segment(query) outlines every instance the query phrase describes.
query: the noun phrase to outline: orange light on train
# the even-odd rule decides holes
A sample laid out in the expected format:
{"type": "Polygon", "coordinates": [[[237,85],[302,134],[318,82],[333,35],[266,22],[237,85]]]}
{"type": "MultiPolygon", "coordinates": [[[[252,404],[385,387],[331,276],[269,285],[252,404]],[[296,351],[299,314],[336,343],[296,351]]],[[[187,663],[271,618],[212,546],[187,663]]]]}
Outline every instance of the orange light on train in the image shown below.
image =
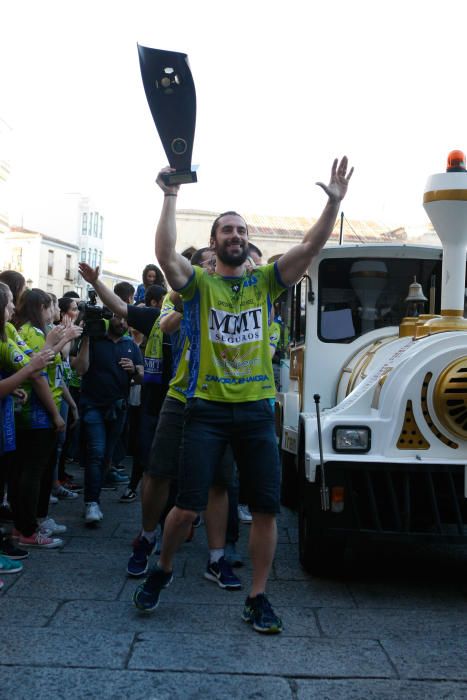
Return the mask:
{"type": "Polygon", "coordinates": [[[452,151],[448,154],[446,172],[461,172],[466,171],[466,158],[465,154],[461,151],[456,149],[452,151]]]}

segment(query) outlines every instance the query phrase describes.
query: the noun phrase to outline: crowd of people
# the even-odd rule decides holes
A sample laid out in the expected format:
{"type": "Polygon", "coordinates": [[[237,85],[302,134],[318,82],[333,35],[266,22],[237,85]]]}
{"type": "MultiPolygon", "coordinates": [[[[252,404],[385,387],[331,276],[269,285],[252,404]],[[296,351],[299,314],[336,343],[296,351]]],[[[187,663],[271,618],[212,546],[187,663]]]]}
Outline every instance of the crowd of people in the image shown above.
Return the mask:
{"type": "Polygon", "coordinates": [[[236,548],[240,520],[250,523],[249,549],[253,567],[252,582],[241,617],[260,633],[279,633],[283,626],[265,594],[276,545],[276,515],[279,511],[279,458],[273,418],[275,390],[272,360],[281,334],[274,303],[287,287],[298,281],[331,233],[352,172],[347,173],[347,158],[334,162],[329,184],[318,183],[329,197],[322,215],[302,240],[272,264],[262,264],[261,251],[249,241],[246,221],[234,211],[225,212],[215,219],[206,247],[199,248],[189,260],[176,252],[176,201],[179,185],[166,185],[168,169],[161,170],[157,182],[165,197],[156,234],[156,255],[161,268],[147,264],[138,289],[122,281],[112,291],[100,278],[99,269],[80,262],[80,273],[103,305],[83,301],[72,291],[59,300],[41,289],[27,289],[22,274],[11,270],[0,273],[0,396],[1,418],[0,451],[1,509],[0,574],[19,574],[31,548],[48,549],[62,546],[67,524],[58,524],[48,511],[55,499],[75,500],[83,490],[83,526],[96,527],[103,519],[101,489],[124,486],[120,501],[129,504],[141,500],[143,517],[126,564],[127,575],[142,578],[132,601],[139,610],[150,613],[158,606],[161,591],[172,582],[174,558],[179,547],[193,536],[193,529],[204,519],[209,544],[204,578],[229,591],[243,587],[235,569],[244,563],[236,548]],[[65,469],[70,460],[81,462],[85,483],[76,485],[65,469]],[[132,456],[131,477],[119,466],[127,453],[132,456]],[[149,570],[151,554],[158,554],[157,563],[149,570]]]}

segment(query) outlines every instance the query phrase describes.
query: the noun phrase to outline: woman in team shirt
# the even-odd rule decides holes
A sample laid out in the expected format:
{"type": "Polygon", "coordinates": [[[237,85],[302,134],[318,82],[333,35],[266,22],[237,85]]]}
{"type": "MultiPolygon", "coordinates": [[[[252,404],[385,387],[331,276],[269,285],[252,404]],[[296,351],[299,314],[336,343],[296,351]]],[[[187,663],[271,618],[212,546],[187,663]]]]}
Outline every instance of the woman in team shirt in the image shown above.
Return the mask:
{"type": "MultiPolygon", "coordinates": [[[[70,411],[70,402],[65,392],[61,407],[61,414],[66,424],[66,432],[58,434],[57,455],[54,477],[53,495],[63,500],[73,500],[77,498],[76,485],[72,481],[72,476],[65,472],[65,462],[71,439],[77,439],[76,431],[79,430],[79,417],[77,411],[70,411]]],[[[79,404],[79,396],[80,378],[72,367],[70,353],[73,343],[69,342],[62,348],[61,353],[63,365],[63,382],[76,406],[79,404]]],[[[55,315],[55,321],[67,327],[74,326],[75,332],[81,334],[81,329],[75,326],[79,311],[76,298],[65,297],[59,299],[57,303],[58,319],[55,315]]]]}
{"type": "MultiPolygon", "coordinates": [[[[6,482],[11,464],[11,458],[15,452],[16,444],[13,394],[20,401],[24,400],[25,392],[19,388],[22,383],[27,380],[35,381],[37,375],[53,358],[53,352],[47,348],[36,354],[32,355],[25,352],[25,346],[19,347],[9,336],[7,328],[14,311],[13,295],[7,285],[0,281],[0,471],[6,482]]],[[[17,573],[23,568],[16,560],[28,557],[28,553],[14,546],[4,533],[0,533],[0,573],[17,573]]]]}
{"type": "Polygon", "coordinates": [[[47,517],[51,486],[56,443],[56,432],[64,429],[64,421],[60,414],[60,405],[63,393],[60,348],[69,340],[63,327],[57,325],[47,336],[47,328],[52,319],[52,300],[47,293],[39,289],[30,289],[23,293],[17,313],[17,327],[20,335],[26,343],[35,353],[46,347],[51,347],[54,352],[54,359],[41,379],[48,388],[48,395],[39,397],[29,382],[24,386],[29,396],[16,417],[18,490],[15,494],[16,499],[15,528],[20,546],[44,548],[52,548],[62,546],[62,540],[51,536],[50,521],[47,517]],[[43,521],[43,528],[38,523],[38,519],[43,521]]]}

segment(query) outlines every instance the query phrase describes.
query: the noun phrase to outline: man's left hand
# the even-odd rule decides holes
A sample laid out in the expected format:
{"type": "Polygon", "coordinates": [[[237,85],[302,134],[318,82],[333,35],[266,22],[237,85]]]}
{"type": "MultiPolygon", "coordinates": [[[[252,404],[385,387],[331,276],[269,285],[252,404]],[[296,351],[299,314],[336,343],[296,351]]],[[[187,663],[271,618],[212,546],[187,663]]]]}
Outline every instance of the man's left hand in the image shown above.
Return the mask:
{"type": "Polygon", "coordinates": [[[80,262],[78,265],[79,271],[82,277],[90,284],[94,285],[97,280],[98,280],[99,276],[99,266],[93,268],[84,262],[80,262]]]}
{"type": "Polygon", "coordinates": [[[344,155],[339,164],[337,157],[334,161],[332,166],[330,182],[327,186],[322,182],[315,183],[322,188],[327,194],[331,201],[339,202],[344,198],[347,191],[349,181],[353,173],[354,168],[352,167],[347,176],[348,158],[344,155]]]}

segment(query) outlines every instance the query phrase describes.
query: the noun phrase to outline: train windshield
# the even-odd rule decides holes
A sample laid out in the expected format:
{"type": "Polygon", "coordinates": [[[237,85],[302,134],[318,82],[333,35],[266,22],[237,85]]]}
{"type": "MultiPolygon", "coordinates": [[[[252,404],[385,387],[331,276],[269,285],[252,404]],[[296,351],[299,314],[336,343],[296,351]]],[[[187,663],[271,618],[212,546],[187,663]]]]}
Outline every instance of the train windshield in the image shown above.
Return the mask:
{"type": "MultiPolygon", "coordinates": [[[[441,260],[392,258],[344,258],[323,260],[319,267],[318,296],[319,311],[318,318],[318,336],[324,342],[347,343],[374,329],[399,325],[403,317],[409,315],[406,299],[411,285],[415,279],[421,285],[424,296],[430,299],[430,289],[433,288],[435,313],[439,313],[440,305],[441,273],[441,260]]],[[[418,313],[429,313],[429,301],[419,304],[418,313]]]]}

